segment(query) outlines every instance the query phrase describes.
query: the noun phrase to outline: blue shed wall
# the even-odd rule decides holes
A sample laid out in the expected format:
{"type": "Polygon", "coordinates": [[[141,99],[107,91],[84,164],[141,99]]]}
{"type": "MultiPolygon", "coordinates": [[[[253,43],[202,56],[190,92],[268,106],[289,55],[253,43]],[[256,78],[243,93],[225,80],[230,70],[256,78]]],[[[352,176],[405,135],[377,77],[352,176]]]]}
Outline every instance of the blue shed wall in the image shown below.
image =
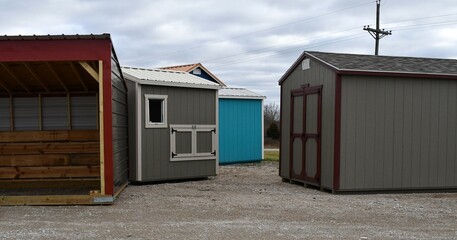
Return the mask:
{"type": "Polygon", "coordinates": [[[263,119],[262,112],[262,99],[231,99],[219,98],[219,149],[220,153],[219,158],[220,164],[260,161],[262,158],[263,145],[262,136],[262,123],[263,119]]]}

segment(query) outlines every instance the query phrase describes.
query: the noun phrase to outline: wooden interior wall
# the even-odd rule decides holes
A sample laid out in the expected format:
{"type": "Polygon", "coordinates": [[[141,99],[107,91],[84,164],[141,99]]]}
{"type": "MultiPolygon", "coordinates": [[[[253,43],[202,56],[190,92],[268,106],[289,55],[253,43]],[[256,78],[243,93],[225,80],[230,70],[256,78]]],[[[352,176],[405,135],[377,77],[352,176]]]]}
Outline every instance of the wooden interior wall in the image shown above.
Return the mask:
{"type": "Polygon", "coordinates": [[[98,96],[94,93],[54,93],[50,94],[16,94],[0,98],[2,103],[0,112],[8,123],[0,129],[0,189],[43,188],[88,188],[96,192],[100,192],[100,134],[98,128],[98,96]],[[35,102],[33,106],[13,104],[20,99],[27,99],[29,103],[35,102]],[[19,113],[19,107],[22,115],[15,116],[19,113]]]}
{"type": "MultiPolygon", "coordinates": [[[[14,186],[13,182],[23,182],[40,180],[47,183],[53,183],[46,180],[62,180],[69,181],[96,180],[100,178],[99,145],[99,134],[98,130],[57,130],[53,131],[34,131],[12,132],[0,132],[0,182],[3,188],[8,188],[7,182],[14,186]]],[[[38,187],[47,187],[39,184],[32,184],[38,187]]]]}

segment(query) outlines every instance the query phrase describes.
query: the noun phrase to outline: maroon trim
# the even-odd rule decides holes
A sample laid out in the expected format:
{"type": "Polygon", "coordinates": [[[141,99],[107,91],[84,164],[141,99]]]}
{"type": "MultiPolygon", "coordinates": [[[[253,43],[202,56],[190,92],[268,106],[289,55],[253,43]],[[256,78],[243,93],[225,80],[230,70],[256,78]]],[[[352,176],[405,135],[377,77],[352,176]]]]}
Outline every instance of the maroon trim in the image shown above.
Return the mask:
{"type": "Polygon", "coordinates": [[[28,41],[18,40],[0,41],[0,62],[14,62],[21,61],[25,62],[44,61],[78,61],[97,60],[104,59],[108,48],[110,53],[112,49],[107,47],[112,45],[110,39],[94,39],[72,40],[61,40],[42,40],[28,41]]]}
{"type": "Polygon", "coordinates": [[[317,121],[318,121],[317,131],[317,135],[315,138],[317,142],[317,162],[315,180],[316,178],[319,183],[319,187],[320,186],[321,180],[321,157],[322,145],[321,147],[322,140],[321,142],[322,136],[322,97],[323,85],[321,85],[319,90],[318,99],[318,117],[317,121]]]}
{"type": "Polygon", "coordinates": [[[292,179],[294,174],[293,173],[293,141],[295,137],[293,131],[293,127],[294,127],[293,123],[294,111],[294,93],[291,93],[290,97],[291,115],[290,113],[289,130],[290,130],[289,135],[289,179],[292,179]]]}
{"type": "Polygon", "coordinates": [[[310,84],[305,84],[301,85],[301,88],[306,88],[310,86],[310,84]]]}
{"type": "Polygon", "coordinates": [[[105,161],[104,165],[105,169],[105,195],[114,195],[114,172],[113,165],[114,157],[112,141],[113,131],[112,122],[112,90],[111,67],[111,51],[112,45],[107,52],[105,48],[105,55],[103,59],[103,93],[104,131],[104,153],[105,161]]]}
{"type": "Polygon", "coordinates": [[[457,80],[457,76],[456,75],[434,74],[428,74],[412,73],[390,72],[375,72],[369,71],[347,70],[339,70],[341,71],[337,71],[337,74],[349,75],[364,76],[370,76],[391,77],[398,77],[419,78],[431,78],[446,79],[457,80]]]}
{"type": "Polygon", "coordinates": [[[316,184],[320,187],[321,169],[321,135],[322,107],[322,85],[317,86],[309,87],[309,85],[303,85],[301,89],[296,89],[291,91],[291,105],[290,128],[290,135],[289,158],[289,170],[290,178],[293,178],[316,184]],[[307,120],[306,122],[307,102],[307,95],[312,95],[317,93],[318,97],[318,101],[317,118],[318,124],[317,129],[317,133],[307,133],[306,130],[307,120]],[[314,176],[307,176],[306,159],[306,143],[309,139],[314,139],[317,145],[316,168],[316,172],[314,176]],[[293,129],[294,123],[294,98],[297,96],[303,96],[303,112],[302,118],[303,124],[301,133],[294,133],[293,129]],[[294,174],[293,167],[293,143],[296,138],[300,138],[302,142],[302,168],[299,175],[294,174]]]}
{"type": "Polygon", "coordinates": [[[342,78],[340,74],[337,74],[335,84],[335,113],[334,128],[334,158],[333,181],[333,186],[334,190],[339,190],[340,184],[340,155],[341,133],[341,108],[342,82],[342,78]]]}

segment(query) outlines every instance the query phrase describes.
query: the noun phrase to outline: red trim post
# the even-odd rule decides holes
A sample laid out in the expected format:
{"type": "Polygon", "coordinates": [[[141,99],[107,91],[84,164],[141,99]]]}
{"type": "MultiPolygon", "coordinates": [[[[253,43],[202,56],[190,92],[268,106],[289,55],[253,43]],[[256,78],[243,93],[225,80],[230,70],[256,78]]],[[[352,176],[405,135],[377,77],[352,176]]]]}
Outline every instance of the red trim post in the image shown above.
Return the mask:
{"type": "Polygon", "coordinates": [[[289,132],[289,137],[288,135],[289,141],[289,179],[291,180],[293,176],[292,177],[293,173],[293,139],[294,141],[293,133],[293,129],[294,123],[293,119],[294,113],[294,96],[292,92],[290,95],[290,107],[289,132]]]}
{"type": "Polygon", "coordinates": [[[103,91],[104,131],[104,151],[105,185],[105,195],[114,195],[113,159],[113,151],[112,140],[113,135],[112,130],[113,130],[112,123],[112,93],[111,70],[111,48],[108,48],[106,55],[103,59],[103,91]]]}
{"type": "Polygon", "coordinates": [[[321,186],[321,161],[322,141],[322,94],[322,90],[323,86],[322,84],[318,94],[318,113],[317,132],[318,136],[317,141],[317,161],[316,165],[317,165],[316,173],[314,177],[318,182],[319,186],[321,186]]]}
{"type": "Polygon", "coordinates": [[[333,181],[333,186],[334,190],[339,190],[340,186],[340,155],[341,133],[341,106],[342,84],[342,79],[340,74],[336,74],[335,89],[335,109],[334,132],[334,158],[333,181]]]}

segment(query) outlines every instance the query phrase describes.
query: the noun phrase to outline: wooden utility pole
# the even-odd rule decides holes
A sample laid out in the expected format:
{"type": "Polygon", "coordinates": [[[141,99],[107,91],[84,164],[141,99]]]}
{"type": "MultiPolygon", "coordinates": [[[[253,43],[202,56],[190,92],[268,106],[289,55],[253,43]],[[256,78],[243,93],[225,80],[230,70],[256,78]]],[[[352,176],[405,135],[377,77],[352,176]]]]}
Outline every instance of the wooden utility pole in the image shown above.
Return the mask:
{"type": "Polygon", "coordinates": [[[378,55],[379,51],[379,40],[385,36],[390,35],[391,35],[391,31],[385,31],[385,29],[380,30],[380,4],[381,0],[377,0],[376,3],[376,9],[377,7],[376,16],[376,29],[370,28],[370,25],[364,26],[363,30],[368,31],[370,34],[375,40],[375,55],[378,55]]]}

